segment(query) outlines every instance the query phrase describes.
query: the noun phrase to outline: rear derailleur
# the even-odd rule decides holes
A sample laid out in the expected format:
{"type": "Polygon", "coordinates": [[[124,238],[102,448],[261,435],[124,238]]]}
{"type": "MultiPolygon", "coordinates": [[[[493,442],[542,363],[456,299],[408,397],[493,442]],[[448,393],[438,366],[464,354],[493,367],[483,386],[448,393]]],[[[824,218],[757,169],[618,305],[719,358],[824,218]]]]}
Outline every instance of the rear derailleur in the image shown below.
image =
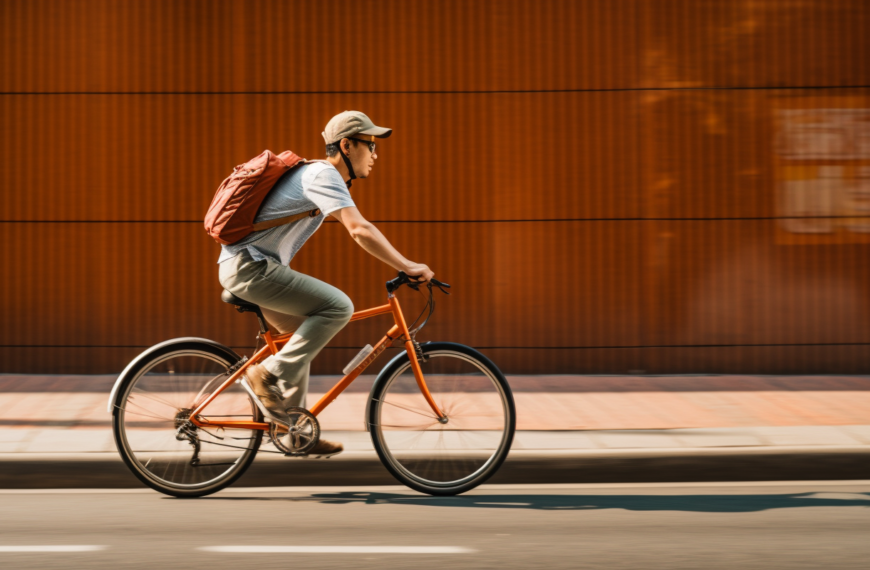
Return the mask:
{"type": "Polygon", "coordinates": [[[187,441],[194,447],[193,455],[190,461],[190,466],[196,466],[200,464],[199,454],[201,450],[201,446],[199,438],[197,434],[197,426],[191,422],[189,418],[192,410],[184,408],[177,413],[175,418],[176,432],[176,439],[179,441],[187,441]]]}

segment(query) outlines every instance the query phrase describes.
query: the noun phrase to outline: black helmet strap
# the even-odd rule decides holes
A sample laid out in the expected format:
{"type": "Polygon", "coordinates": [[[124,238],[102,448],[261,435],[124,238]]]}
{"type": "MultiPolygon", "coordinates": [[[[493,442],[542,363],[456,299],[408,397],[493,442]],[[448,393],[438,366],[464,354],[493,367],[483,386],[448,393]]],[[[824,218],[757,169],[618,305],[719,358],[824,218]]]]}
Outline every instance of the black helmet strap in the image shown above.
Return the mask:
{"type": "Polygon", "coordinates": [[[348,156],[344,152],[341,147],[341,141],[339,141],[339,151],[346,166],[347,167],[350,178],[346,183],[348,189],[352,186],[352,180],[357,178],[354,171],[352,164],[348,156]]]}

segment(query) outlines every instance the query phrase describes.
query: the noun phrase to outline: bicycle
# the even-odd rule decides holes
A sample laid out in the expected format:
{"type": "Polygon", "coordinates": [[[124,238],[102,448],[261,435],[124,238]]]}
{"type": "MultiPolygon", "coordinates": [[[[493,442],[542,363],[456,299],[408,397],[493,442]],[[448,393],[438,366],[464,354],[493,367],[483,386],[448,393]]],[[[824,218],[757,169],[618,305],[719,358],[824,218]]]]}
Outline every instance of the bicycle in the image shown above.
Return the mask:
{"type": "Polygon", "coordinates": [[[388,304],[352,313],[351,322],[391,313],[395,323],[367,355],[310,409],[288,407],[289,427],[267,422],[242,380],[246,369],[278,351],[292,337],[292,332],[272,336],[260,308],[224,291],[221,298],[242,313],[251,312],[257,315],[260,331],[257,339],[265,344],[250,357],[241,357],[231,349],[209,339],[189,337],[169,340],[149,348],[133,360],[118,377],[109,399],[115,443],[123,460],[137,478],[154,490],[176,497],[198,497],[214,493],[237,481],[252,463],[267,432],[277,451],[261,450],[301,457],[319,441],[320,427],[316,417],[389,347],[401,340],[405,350],[390,360],[377,376],[370,393],[364,423],[380,461],[395,478],[412,489],[432,495],[456,495],[480,485],[497,471],[509,452],[515,429],[515,409],[512,392],[503,374],[488,358],[471,347],[449,342],[417,342],[416,335],[434,313],[433,284],[446,294],[450,285],[434,280],[428,283],[429,301],[409,328],[395,293],[403,284],[419,292],[421,283],[402,273],[386,283],[388,304]],[[416,326],[427,309],[426,320],[416,326]]]}

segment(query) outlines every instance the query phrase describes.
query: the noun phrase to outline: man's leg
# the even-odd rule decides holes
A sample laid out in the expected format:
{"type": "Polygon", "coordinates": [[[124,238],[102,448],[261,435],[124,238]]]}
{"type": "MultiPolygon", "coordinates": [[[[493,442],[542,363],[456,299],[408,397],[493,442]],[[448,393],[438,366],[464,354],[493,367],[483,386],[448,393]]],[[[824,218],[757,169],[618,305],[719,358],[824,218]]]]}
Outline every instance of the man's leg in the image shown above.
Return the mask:
{"type": "Polygon", "coordinates": [[[263,366],[271,373],[284,381],[288,390],[296,386],[301,397],[307,389],[310,364],[323,348],[348,322],[353,312],[353,304],[346,294],[334,287],[313,277],[297,272],[287,267],[269,263],[262,275],[249,283],[245,292],[239,296],[248,299],[266,309],[286,315],[305,317],[288,341],[277,354],[269,357],[263,362],[263,366]]]}
{"type": "Polygon", "coordinates": [[[269,311],[303,319],[290,339],[277,355],[270,356],[262,363],[265,370],[284,381],[284,390],[298,388],[289,401],[304,406],[304,398],[307,387],[310,362],[321,350],[348,322],[353,312],[352,301],[340,290],[319,280],[274,263],[253,261],[247,253],[243,252],[238,256],[221,264],[221,284],[235,295],[256,304],[269,311]]]}
{"type": "MultiPolygon", "coordinates": [[[[306,316],[288,315],[264,308],[260,308],[269,328],[275,334],[285,334],[295,332],[307,318],[306,316]]],[[[307,408],[307,397],[308,379],[310,375],[310,364],[304,375],[305,377],[304,381],[295,386],[288,385],[284,380],[279,378],[279,388],[281,389],[285,407],[300,407],[307,408]]]]}

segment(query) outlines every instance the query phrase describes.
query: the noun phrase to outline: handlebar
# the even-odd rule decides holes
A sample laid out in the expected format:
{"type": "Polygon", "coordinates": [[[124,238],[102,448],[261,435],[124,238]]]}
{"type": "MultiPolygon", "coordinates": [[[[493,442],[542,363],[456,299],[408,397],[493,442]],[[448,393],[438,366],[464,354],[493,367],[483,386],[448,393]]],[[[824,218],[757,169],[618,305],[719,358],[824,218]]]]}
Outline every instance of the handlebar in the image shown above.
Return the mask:
{"type": "MultiPolygon", "coordinates": [[[[422,276],[419,275],[415,276],[410,276],[400,270],[398,277],[386,282],[386,286],[388,293],[392,293],[403,285],[407,285],[410,289],[419,290],[420,285],[426,282],[414,280],[422,276]]],[[[444,289],[446,288],[450,288],[450,285],[439,281],[433,278],[426,284],[431,291],[432,284],[439,288],[442,292],[449,295],[450,293],[444,289]]]]}
{"type": "Polygon", "coordinates": [[[419,281],[415,281],[422,275],[410,276],[400,270],[397,277],[385,283],[389,296],[392,297],[394,292],[403,285],[407,285],[410,288],[418,291],[421,284],[425,283],[428,289],[428,300],[423,310],[420,314],[408,328],[411,340],[414,340],[416,335],[426,324],[434,312],[435,304],[432,287],[434,285],[440,289],[445,294],[451,294],[444,288],[450,288],[450,285],[439,281],[433,278],[429,282],[419,281]],[[428,314],[421,324],[417,327],[417,322],[421,319],[428,309],[428,314]]]}

